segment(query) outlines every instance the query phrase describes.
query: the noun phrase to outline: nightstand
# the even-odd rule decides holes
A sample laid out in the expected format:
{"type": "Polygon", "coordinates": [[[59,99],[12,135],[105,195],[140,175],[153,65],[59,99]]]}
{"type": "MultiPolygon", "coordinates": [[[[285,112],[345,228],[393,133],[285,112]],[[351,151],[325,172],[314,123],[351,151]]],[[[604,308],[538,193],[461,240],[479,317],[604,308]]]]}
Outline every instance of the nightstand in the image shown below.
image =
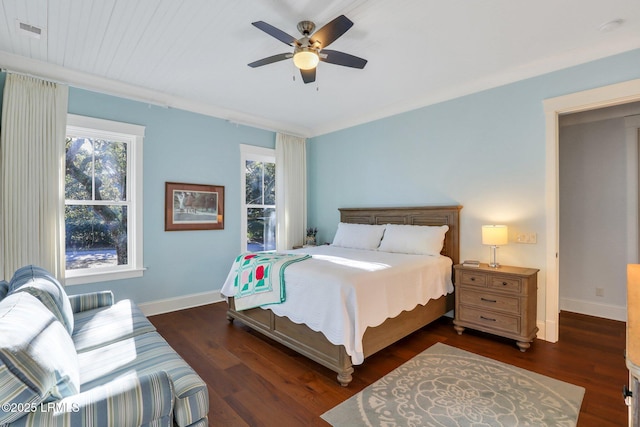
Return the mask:
{"type": "Polygon", "coordinates": [[[454,265],[455,277],[455,310],[454,327],[460,336],[466,327],[517,340],[517,344],[521,351],[526,351],[535,337],[538,330],[536,325],[537,309],[537,269],[507,266],[492,268],[485,264],[480,264],[480,267],[469,267],[461,265],[454,265]]]}

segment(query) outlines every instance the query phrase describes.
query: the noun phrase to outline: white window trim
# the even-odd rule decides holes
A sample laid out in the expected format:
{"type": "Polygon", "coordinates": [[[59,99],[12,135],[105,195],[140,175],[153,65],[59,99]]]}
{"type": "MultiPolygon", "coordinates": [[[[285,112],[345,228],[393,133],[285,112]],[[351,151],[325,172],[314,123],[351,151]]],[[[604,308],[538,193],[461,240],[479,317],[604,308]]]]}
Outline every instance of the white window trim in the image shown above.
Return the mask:
{"type": "Polygon", "coordinates": [[[145,269],[143,262],[143,211],[142,207],[143,193],[143,143],[145,131],[144,126],[70,114],[67,115],[67,134],[78,134],[84,136],[96,135],[102,137],[111,134],[114,139],[124,139],[130,142],[129,158],[127,164],[127,192],[132,213],[128,227],[128,254],[129,265],[125,266],[111,267],[107,269],[66,270],[65,285],[74,285],[141,277],[145,269]]]}
{"type": "Polygon", "coordinates": [[[241,179],[241,218],[240,243],[241,251],[246,251],[247,245],[247,218],[246,189],[246,176],[245,169],[247,160],[275,163],[276,161],[276,154],[275,149],[268,148],[244,144],[240,144],[241,158],[241,165],[240,169],[241,179]]]}

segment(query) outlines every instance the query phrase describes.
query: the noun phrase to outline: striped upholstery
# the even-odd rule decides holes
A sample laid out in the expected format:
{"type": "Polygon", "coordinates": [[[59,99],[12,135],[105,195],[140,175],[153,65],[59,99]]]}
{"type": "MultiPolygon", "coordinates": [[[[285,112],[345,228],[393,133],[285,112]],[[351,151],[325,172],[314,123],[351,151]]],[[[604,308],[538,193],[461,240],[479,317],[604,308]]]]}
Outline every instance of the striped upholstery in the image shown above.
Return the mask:
{"type": "MultiPolygon", "coordinates": [[[[0,302],[0,360],[0,403],[22,403],[37,404],[76,394],[80,387],[80,380],[78,359],[70,337],[63,326],[41,302],[27,292],[19,292],[8,296],[0,302]]],[[[0,424],[12,421],[23,414],[18,413],[4,412],[4,407],[0,414],[0,424]]]]}
{"type": "Polygon", "coordinates": [[[209,404],[207,386],[195,372],[168,344],[157,332],[151,332],[78,354],[81,376],[81,391],[88,390],[100,386],[129,373],[134,372],[138,375],[143,375],[160,370],[166,371],[171,379],[174,389],[175,397],[174,418],[177,425],[182,426],[187,426],[207,416],[209,404]]]}
{"type": "Polygon", "coordinates": [[[135,304],[129,300],[123,300],[111,306],[75,313],[75,326],[72,337],[76,349],[78,353],[107,345],[111,343],[145,333],[157,330],[135,304]]]}
{"type": "Polygon", "coordinates": [[[5,298],[8,293],[9,285],[9,284],[7,281],[3,280],[1,281],[0,282],[0,301],[5,298]]]}
{"type": "Polygon", "coordinates": [[[189,427],[208,427],[208,419],[206,418],[204,418],[188,426],[189,427]]]}
{"type": "Polygon", "coordinates": [[[73,313],[77,313],[103,307],[111,306],[114,302],[114,297],[112,291],[99,291],[97,292],[73,295],[69,296],[70,305],[73,313]]]}
{"type": "Polygon", "coordinates": [[[14,274],[9,285],[9,293],[22,292],[28,292],[38,299],[57,317],[71,335],[74,325],[74,319],[69,300],[61,284],[48,272],[42,268],[30,265],[18,269],[14,274]]]}
{"type": "MultiPolygon", "coordinates": [[[[3,362],[0,366],[0,399],[2,403],[10,405],[15,404],[22,404],[28,407],[32,405],[39,405],[43,400],[40,395],[31,390],[28,386],[18,379],[3,362]]],[[[24,414],[18,413],[12,413],[3,409],[0,412],[0,424],[9,423],[19,418],[24,414]]]]}
{"type": "Polygon", "coordinates": [[[34,409],[25,413],[0,412],[0,425],[62,427],[133,426],[166,427],[175,426],[206,427],[209,400],[206,384],[157,332],[155,328],[133,302],[124,300],[114,304],[112,291],[104,291],[67,297],[59,283],[44,270],[30,266],[18,270],[9,284],[9,294],[2,300],[2,286],[0,282],[0,403],[14,403],[34,409]]]}
{"type": "Polygon", "coordinates": [[[171,381],[166,372],[156,371],[145,375],[138,375],[134,373],[114,380],[77,395],[69,397],[59,401],[43,405],[43,410],[29,413],[24,417],[15,422],[11,426],[30,427],[79,427],[116,426],[120,427],[147,426],[163,426],[168,427],[173,425],[173,395],[171,381]]]}

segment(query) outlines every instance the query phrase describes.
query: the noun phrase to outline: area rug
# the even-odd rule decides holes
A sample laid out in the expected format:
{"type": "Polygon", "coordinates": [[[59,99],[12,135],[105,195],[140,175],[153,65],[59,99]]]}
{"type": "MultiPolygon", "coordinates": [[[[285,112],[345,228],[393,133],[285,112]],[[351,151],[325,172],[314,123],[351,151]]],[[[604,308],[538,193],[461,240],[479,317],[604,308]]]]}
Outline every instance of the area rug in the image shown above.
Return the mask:
{"type": "Polygon", "coordinates": [[[518,426],[575,426],[584,394],[584,388],[560,381],[440,343],[437,343],[349,399],[323,414],[322,418],[333,426],[383,426],[387,427],[412,426],[454,426],[458,427],[501,426],[507,427],[518,426]]]}

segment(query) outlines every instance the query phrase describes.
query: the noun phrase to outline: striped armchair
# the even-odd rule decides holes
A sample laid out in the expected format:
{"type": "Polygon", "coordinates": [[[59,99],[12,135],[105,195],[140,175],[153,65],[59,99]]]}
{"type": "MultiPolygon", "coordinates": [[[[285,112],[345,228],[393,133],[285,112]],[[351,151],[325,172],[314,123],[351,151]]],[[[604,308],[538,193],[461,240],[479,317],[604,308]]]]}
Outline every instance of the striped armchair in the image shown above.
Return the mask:
{"type": "Polygon", "coordinates": [[[208,400],[207,386],[191,367],[169,346],[135,304],[128,300],[114,302],[111,291],[68,296],[58,282],[46,271],[29,265],[17,271],[9,284],[1,284],[7,291],[0,294],[0,425],[29,426],[207,426],[208,400]]]}

